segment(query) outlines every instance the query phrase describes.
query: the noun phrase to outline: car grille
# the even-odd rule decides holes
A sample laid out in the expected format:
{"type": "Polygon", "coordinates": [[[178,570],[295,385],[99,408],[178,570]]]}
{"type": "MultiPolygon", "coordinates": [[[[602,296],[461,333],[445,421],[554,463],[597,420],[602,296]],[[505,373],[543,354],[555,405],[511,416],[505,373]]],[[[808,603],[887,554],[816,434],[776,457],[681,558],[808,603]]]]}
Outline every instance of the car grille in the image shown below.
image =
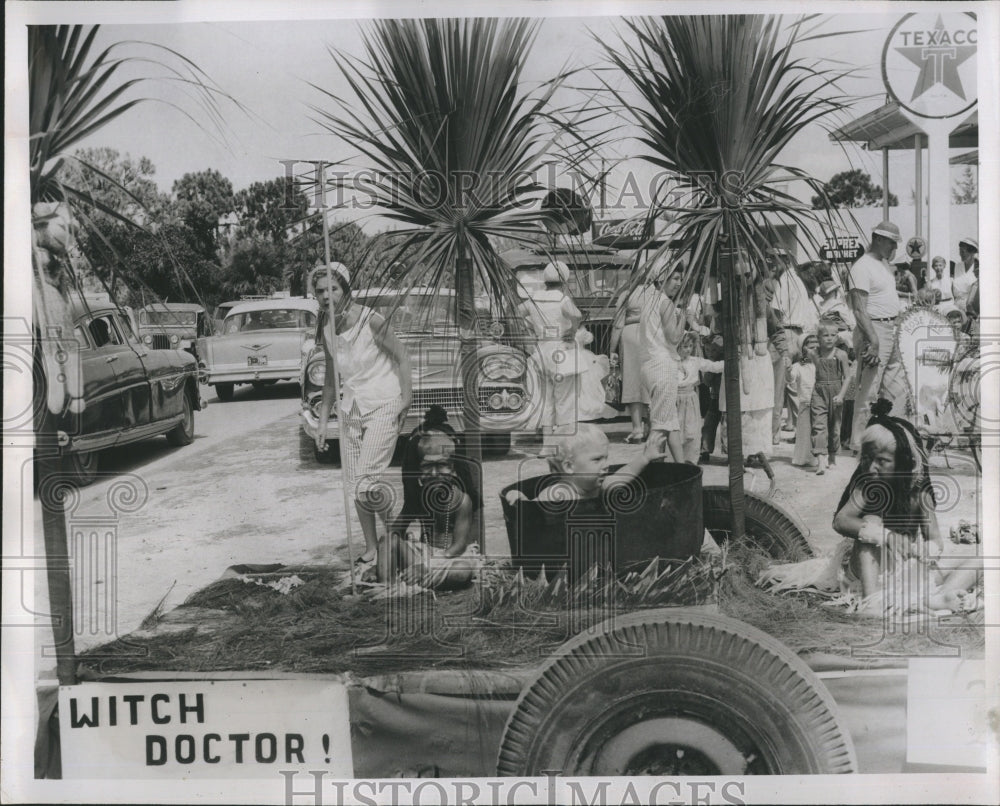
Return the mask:
{"type": "MultiPolygon", "coordinates": [[[[412,406],[418,410],[422,410],[434,405],[439,405],[449,411],[460,411],[462,407],[462,390],[458,388],[444,388],[442,389],[434,389],[414,390],[412,406]]],[[[512,409],[491,409],[489,405],[489,399],[494,393],[501,392],[505,389],[511,392],[517,392],[523,396],[523,389],[519,386],[484,386],[479,387],[479,409],[485,414],[495,414],[499,412],[510,411],[512,409]]]]}
{"type": "MultiPolygon", "coordinates": [[[[440,405],[449,412],[460,412],[462,408],[462,393],[460,388],[442,388],[434,389],[414,390],[411,408],[415,413],[424,413],[431,405],[440,405]]],[[[516,410],[509,408],[492,409],[489,405],[489,399],[494,393],[505,391],[518,393],[524,397],[524,391],[518,384],[508,386],[481,386],[479,390],[479,406],[481,414],[494,416],[525,409],[526,401],[516,410]]],[[[314,416],[318,416],[319,406],[322,396],[318,393],[310,397],[310,408],[314,416]]]]}
{"type": "Polygon", "coordinates": [[[151,337],[151,345],[152,349],[171,349],[170,337],[168,335],[160,334],[153,334],[151,337]]]}

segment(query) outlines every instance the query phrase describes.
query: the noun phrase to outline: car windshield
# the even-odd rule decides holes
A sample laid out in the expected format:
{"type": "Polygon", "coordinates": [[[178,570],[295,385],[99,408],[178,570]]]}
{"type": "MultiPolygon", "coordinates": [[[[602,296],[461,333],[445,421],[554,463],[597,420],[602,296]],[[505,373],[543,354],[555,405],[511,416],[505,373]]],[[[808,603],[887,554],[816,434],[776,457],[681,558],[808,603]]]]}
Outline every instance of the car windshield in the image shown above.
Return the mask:
{"type": "MultiPolygon", "coordinates": [[[[629,267],[606,267],[591,269],[577,268],[570,271],[567,289],[571,296],[583,298],[594,297],[610,297],[628,283],[631,273],[629,267]]],[[[545,289],[542,278],[543,270],[539,268],[517,269],[517,278],[530,296],[545,289]]]]}
{"type": "Polygon", "coordinates": [[[411,294],[401,301],[397,295],[390,295],[361,299],[362,303],[389,318],[395,330],[402,332],[431,330],[435,328],[454,327],[454,296],[435,296],[428,294],[411,294]]]}
{"type": "Polygon", "coordinates": [[[223,327],[224,334],[275,329],[290,329],[314,327],[316,322],[316,316],[308,310],[275,308],[271,309],[250,311],[232,314],[226,318],[223,327]]]}
{"type": "Polygon", "coordinates": [[[148,324],[166,326],[178,326],[195,327],[197,319],[197,311],[180,311],[168,310],[166,311],[140,311],[140,320],[142,324],[148,324]]]}

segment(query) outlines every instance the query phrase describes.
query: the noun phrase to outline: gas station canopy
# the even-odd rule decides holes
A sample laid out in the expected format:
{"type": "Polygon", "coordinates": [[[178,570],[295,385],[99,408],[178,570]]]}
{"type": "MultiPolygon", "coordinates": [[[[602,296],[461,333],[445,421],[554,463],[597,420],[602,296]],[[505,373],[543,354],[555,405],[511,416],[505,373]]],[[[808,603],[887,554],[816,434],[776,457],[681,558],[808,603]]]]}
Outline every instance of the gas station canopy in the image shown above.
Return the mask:
{"type": "Polygon", "coordinates": [[[977,149],[950,158],[949,163],[952,165],[979,165],[979,153],[977,149]]]}
{"type": "MultiPolygon", "coordinates": [[[[899,105],[895,103],[889,103],[856,119],[830,133],[830,139],[835,141],[864,143],[867,150],[906,150],[913,149],[915,144],[915,136],[923,133],[901,113],[899,105]]],[[[949,139],[949,148],[978,148],[978,112],[974,111],[951,132],[949,139]]],[[[926,145],[926,137],[922,137],[922,145],[926,145]]]]}

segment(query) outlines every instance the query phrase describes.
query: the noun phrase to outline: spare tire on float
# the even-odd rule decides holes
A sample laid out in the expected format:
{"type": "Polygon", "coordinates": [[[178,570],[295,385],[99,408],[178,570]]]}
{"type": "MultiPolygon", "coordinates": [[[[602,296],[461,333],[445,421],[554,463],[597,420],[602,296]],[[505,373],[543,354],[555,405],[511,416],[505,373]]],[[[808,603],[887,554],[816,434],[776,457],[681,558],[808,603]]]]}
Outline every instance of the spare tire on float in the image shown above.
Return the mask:
{"type": "MultiPolygon", "coordinates": [[[[645,568],[652,559],[685,560],[700,552],[704,537],[702,503],[701,468],[690,464],[651,463],[633,483],[613,489],[599,499],[574,500],[568,494],[562,501],[557,488],[552,497],[557,500],[541,502],[535,500],[542,489],[560,482],[558,476],[548,475],[529,478],[508,486],[500,494],[509,543],[512,564],[530,577],[537,577],[544,566],[547,576],[552,576],[561,567],[568,566],[571,581],[595,564],[609,564],[618,572],[645,568]],[[520,491],[526,499],[510,505],[506,497],[511,491],[520,491]]],[[[622,466],[611,467],[612,473],[622,466]]]]}
{"type": "MultiPolygon", "coordinates": [[[[744,540],[762,550],[772,558],[784,561],[795,561],[812,557],[814,553],[798,520],[790,513],[772,500],[750,492],[745,492],[746,533],[744,540]]],[[[703,488],[703,515],[705,528],[720,545],[729,542],[731,535],[731,511],[729,487],[712,485],[703,488]]]]}
{"type": "Polygon", "coordinates": [[[673,607],[618,616],[566,643],[522,692],[502,734],[497,767],[498,775],[525,777],[556,770],[566,777],[588,776],[772,775],[854,773],[858,767],[853,745],[833,698],[806,664],[776,639],[736,619],[673,607]]]}

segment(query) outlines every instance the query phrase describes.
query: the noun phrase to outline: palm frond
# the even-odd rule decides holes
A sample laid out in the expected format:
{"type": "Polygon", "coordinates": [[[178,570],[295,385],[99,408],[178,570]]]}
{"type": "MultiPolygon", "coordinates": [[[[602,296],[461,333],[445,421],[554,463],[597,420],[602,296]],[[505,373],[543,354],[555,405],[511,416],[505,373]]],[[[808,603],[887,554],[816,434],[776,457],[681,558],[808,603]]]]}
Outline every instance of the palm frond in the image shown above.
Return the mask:
{"type": "Polygon", "coordinates": [[[716,265],[723,230],[736,240],[728,245],[739,250],[755,265],[764,262],[764,248],[775,243],[778,224],[795,224],[797,236],[810,251],[818,251],[811,223],[834,230],[837,211],[812,211],[776,185],[774,177],[779,173],[815,188],[821,185],[803,172],[777,163],[790,142],[806,128],[848,108],[850,101],[837,92],[838,83],[854,70],[813,63],[798,55],[803,43],[822,36],[816,16],[804,16],[787,24],[779,17],[734,15],[720,16],[641,18],[627,21],[620,41],[602,43],[610,61],[624,78],[624,87],[614,87],[606,75],[599,78],[622,112],[638,129],[643,159],[670,173],[674,189],[686,194],[684,205],[655,203],[652,211],[672,220],[674,249],[663,248],[623,293],[648,279],[650,265],[686,266],[683,286],[692,291],[707,286],[709,270],[716,265]]]}
{"type": "Polygon", "coordinates": [[[557,160],[573,163],[581,160],[582,139],[575,138],[576,120],[553,106],[553,96],[569,73],[563,72],[533,90],[523,89],[523,66],[539,25],[525,19],[427,19],[378,21],[365,32],[363,59],[334,54],[352,96],[349,100],[315,84],[330,106],[312,106],[317,123],[356,147],[367,170],[347,181],[363,191],[382,215],[406,226],[393,235],[414,251],[413,261],[435,266],[430,275],[442,282],[448,273],[439,269],[465,257],[482,287],[497,301],[515,307],[518,299],[512,274],[496,257],[490,239],[501,237],[524,242],[538,238],[544,215],[535,208],[545,189],[534,179],[544,167],[557,160]]]}
{"type": "MultiPolygon", "coordinates": [[[[138,105],[156,99],[134,94],[137,88],[151,81],[170,82],[194,90],[193,98],[200,111],[197,117],[179,105],[164,101],[204,129],[199,118],[207,119],[217,134],[224,133],[225,127],[218,103],[224,100],[243,110],[242,105],[218,87],[189,59],[169,48],[151,43],[120,41],[93,53],[99,26],[30,26],[28,30],[29,84],[29,135],[31,201],[60,201],[68,197],[57,177],[64,158],[85,139],[138,105]],[[146,75],[124,79],[124,69],[138,66],[146,75]],[[130,55],[118,55],[124,46],[137,45],[141,50],[130,55]]],[[[76,187],[76,197],[84,192],[76,187]]]]}

